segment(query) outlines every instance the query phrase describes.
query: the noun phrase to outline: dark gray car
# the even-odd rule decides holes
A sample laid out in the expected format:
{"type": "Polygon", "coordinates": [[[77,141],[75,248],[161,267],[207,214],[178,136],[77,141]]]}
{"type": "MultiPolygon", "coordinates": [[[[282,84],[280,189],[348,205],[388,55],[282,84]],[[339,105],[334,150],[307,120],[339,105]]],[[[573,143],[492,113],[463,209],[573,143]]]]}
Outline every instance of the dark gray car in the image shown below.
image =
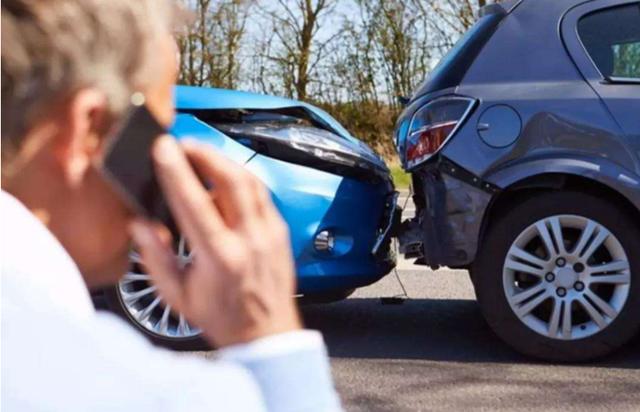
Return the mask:
{"type": "Polygon", "coordinates": [[[523,353],[550,360],[573,361],[602,356],[629,341],[640,329],[640,2],[619,0],[523,0],[484,7],[477,22],[440,63],[411,99],[398,121],[395,139],[404,168],[412,173],[416,216],[403,224],[400,239],[402,253],[432,267],[469,268],[481,308],[489,324],[501,338],[523,353]]]}

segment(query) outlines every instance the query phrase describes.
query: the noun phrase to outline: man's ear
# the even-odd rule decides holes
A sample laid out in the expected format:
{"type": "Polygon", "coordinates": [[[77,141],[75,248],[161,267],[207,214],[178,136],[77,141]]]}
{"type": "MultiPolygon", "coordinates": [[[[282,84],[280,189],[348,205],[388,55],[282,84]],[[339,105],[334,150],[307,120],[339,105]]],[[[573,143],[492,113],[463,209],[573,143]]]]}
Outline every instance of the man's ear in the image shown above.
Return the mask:
{"type": "Polygon", "coordinates": [[[56,160],[61,167],[67,183],[74,186],[80,184],[98,154],[101,142],[106,132],[109,115],[106,96],[100,91],[96,89],[82,89],[70,98],[65,104],[61,105],[59,111],[58,132],[52,142],[56,160]]]}

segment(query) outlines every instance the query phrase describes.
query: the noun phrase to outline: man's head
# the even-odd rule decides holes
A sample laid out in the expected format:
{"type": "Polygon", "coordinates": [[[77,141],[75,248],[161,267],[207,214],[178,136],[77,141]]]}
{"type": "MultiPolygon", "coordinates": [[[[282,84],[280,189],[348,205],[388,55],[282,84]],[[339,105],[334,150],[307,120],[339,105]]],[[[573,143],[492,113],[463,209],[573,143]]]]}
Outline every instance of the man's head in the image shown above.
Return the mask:
{"type": "Polygon", "coordinates": [[[79,266],[89,287],[115,282],[125,269],[129,244],[128,227],[131,216],[124,204],[103,179],[97,168],[104,154],[105,137],[128,108],[132,94],[142,91],[150,109],[160,122],[168,126],[173,120],[172,88],[177,72],[176,52],[172,36],[172,7],[168,0],[2,0],[2,188],[18,198],[49,227],[79,266]]]}

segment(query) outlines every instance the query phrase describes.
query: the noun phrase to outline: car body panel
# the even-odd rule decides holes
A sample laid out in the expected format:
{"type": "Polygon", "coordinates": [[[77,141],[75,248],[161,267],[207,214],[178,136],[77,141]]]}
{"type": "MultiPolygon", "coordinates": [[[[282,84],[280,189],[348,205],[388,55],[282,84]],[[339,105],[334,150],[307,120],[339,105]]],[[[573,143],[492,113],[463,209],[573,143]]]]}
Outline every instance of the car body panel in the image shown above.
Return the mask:
{"type": "Polygon", "coordinates": [[[547,156],[535,159],[529,158],[494,173],[488,179],[503,187],[510,187],[533,176],[556,174],[569,175],[590,179],[614,190],[622,195],[637,208],[640,209],[640,180],[637,175],[625,170],[615,163],[608,160],[592,156],[582,156],[573,153],[562,156],[554,157],[547,156]]]}
{"type": "Polygon", "coordinates": [[[233,160],[240,164],[244,164],[252,158],[256,153],[252,150],[230,138],[218,130],[211,127],[190,114],[178,113],[173,126],[172,125],[171,133],[181,139],[191,139],[213,145],[227,156],[233,160]]]}
{"type": "Polygon", "coordinates": [[[331,131],[349,140],[358,141],[336,120],[325,111],[315,106],[303,102],[280,97],[235,90],[210,88],[191,86],[176,86],[176,107],[180,110],[199,110],[203,109],[210,110],[232,109],[269,110],[291,108],[301,108],[308,112],[313,118],[322,123],[331,131]]]}
{"type": "Polygon", "coordinates": [[[379,228],[385,205],[384,199],[389,193],[389,186],[365,184],[358,181],[260,155],[256,155],[245,167],[259,176],[271,191],[274,202],[285,220],[289,225],[298,277],[298,289],[300,293],[319,292],[329,289],[352,288],[369,284],[391,270],[390,261],[374,258],[371,253],[379,228]],[[314,235],[323,230],[331,230],[336,236],[336,243],[333,252],[317,252],[313,245],[314,235]]]}
{"type": "MultiPolygon", "coordinates": [[[[587,52],[575,28],[582,17],[594,11],[610,7],[630,5],[638,5],[637,0],[620,1],[616,0],[605,0],[601,1],[582,4],[568,11],[562,20],[561,27],[562,34],[567,50],[576,66],[590,86],[601,98],[624,133],[629,146],[635,153],[636,157],[640,159],[640,121],[638,120],[640,111],[640,80],[633,82],[623,82],[607,81],[604,75],[599,71],[587,52]]],[[[636,12],[640,15],[640,5],[636,12]]]]}
{"type": "Polygon", "coordinates": [[[420,176],[420,185],[414,189],[423,193],[427,201],[421,207],[420,218],[410,222],[409,229],[399,235],[400,251],[406,253],[412,244],[421,243],[422,247],[417,256],[426,264],[434,268],[441,266],[464,267],[472,261],[477,250],[478,234],[481,228],[485,211],[493,195],[472,181],[454,177],[461,170],[456,166],[447,162],[439,162],[430,167],[414,172],[420,176]]]}
{"type": "MultiPolygon", "coordinates": [[[[396,128],[396,143],[404,164],[404,142],[411,117],[426,102],[440,96],[450,94],[478,99],[478,105],[453,137],[425,164],[413,171],[423,186],[422,190],[427,200],[417,199],[417,203],[425,203],[420,227],[414,227],[412,231],[424,233],[424,262],[433,266],[466,266],[474,261],[488,209],[499,193],[532,177],[550,174],[563,174],[579,176],[604,185],[619,193],[640,209],[640,153],[638,85],[605,85],[590,60],[586,62],[600,77],[589,82],[575,64],[569,52],[586,54],[584,50],[572,51],[573,44],[565,47],[560,28],[563,23],[569,25],[564,31],[575,37],[575,20],[592,9],[628,3],[621,0],[611,0],[588,2],[575,0],[547,1],[524,0],[502,21],[493,36],[484,46],[458,86],[421,96],[413,101],[401,115],[396,128]],[[521,133],[512,144],[505,147],[493,147],[484,142],[479,134],[479,118],[486,109],[503,104],[516,111],[522,122],[521,133]],[[572,20],[563,19],[568,9],[572,20]],[[536,36],[531,35],[534,23],[536,36]]],[[[407,242],[416,238],[415,234],[406,233],[407,242]]]]}
{"type": "MultiPolygon", "coordinates": [[[[380,233],[385,211],[388,207],[388,196],[394,191],[390,179],[372,183],[342,176],[265,156],[250,149],[189,113],[180,113],[180,111],[196,109],[214,110],[223,109],[278,109],[286,107],[304,107],[323,119],[327,124],[336,123],[329,115],[310,105],[275,97],[225,90],[179,86],[175,89],[178,113],[172,132],[180,139],[193,139],[212,145],[259,177],[270,190],[274,203],[289,226],[292,246],[298,277],[298,293],[305,294],[326,292],[363,286],[374,282],[389,272],[396,263],[389,253],[374,257],[372,249],[380,233]],[[333,252],[317,252],[314,247],[314,238],[319,231],[329,229],[337,236],[333,252]]],[[[353,139],[345,130],[346,137],[353,139]]]]}

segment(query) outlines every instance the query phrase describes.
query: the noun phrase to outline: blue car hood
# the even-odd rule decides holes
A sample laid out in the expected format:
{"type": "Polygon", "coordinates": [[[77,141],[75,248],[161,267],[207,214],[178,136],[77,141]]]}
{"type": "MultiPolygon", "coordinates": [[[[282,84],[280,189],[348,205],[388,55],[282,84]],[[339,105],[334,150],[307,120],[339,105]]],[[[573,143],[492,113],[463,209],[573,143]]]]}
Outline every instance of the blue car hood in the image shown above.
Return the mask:
{"type": "Polygon", "coordinates": [[[359,143],[360,141],[354,137],[338,122],[326,112],[319,108],[303,102],[284,98],[248,92],[224,89],[209,88],[190,86],[176,86],[175,90],[176,108],[180,110],[196,110],[201,109],[218,110],[229,109],[268,110],[290,108],[302,108],[317,121],[323,124],[330,130],[346,139],[359,143]]]}

